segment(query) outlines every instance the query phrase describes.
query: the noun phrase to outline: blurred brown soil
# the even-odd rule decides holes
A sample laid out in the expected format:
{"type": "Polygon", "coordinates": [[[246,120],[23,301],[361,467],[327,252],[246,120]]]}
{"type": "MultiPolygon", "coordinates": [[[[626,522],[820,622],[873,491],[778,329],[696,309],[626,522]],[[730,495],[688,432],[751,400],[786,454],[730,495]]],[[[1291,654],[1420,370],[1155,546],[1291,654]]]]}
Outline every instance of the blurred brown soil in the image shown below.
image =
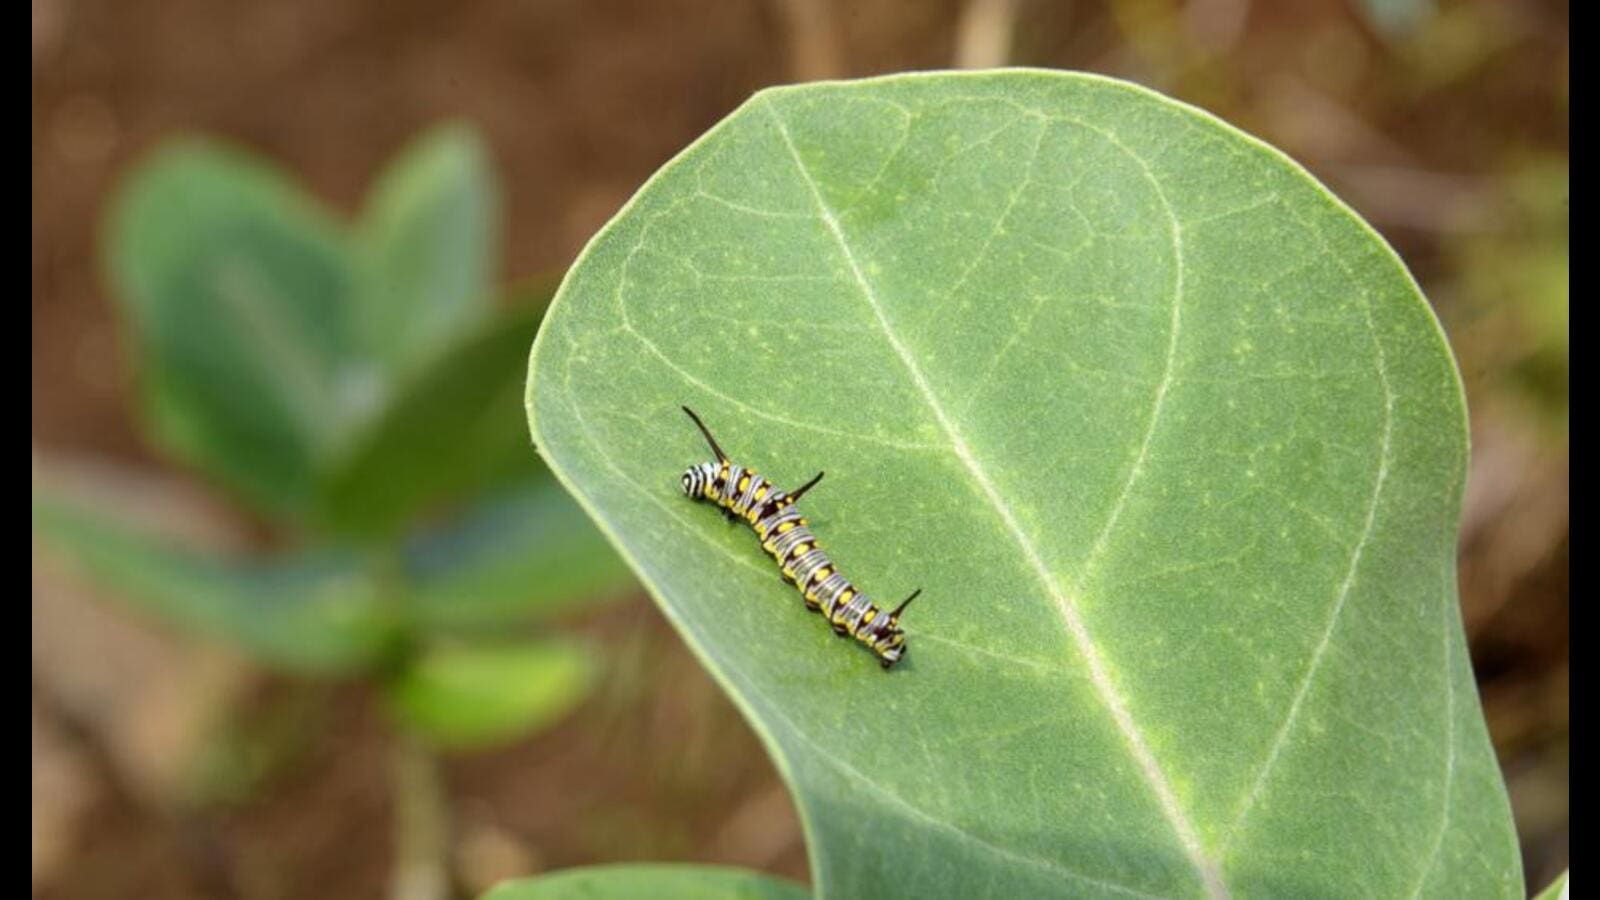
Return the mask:
{"type": "MultiPolygon", "coordinates": [[[[411,135],[442,118],[468,118],[486,133],[506,192],[505,279],[560,270],[648,175],[757,88],[802,76],[853,75],[950,65],[961,3],[835,2],[829,17],[804,0],[745,3],[647,2],[273,3],[32,0],[32,434],[36,447],[158,467],[133,423],[133,387],[95,255],[98,224],[115,179],[159,140],[181,130],[225,136],[276,161],[342,214],[353,212],[370,177],[411,135]]],[[[1475,454],[1460,565],[1463,605],[1486,711],[1517,810],[1531,882],[1546,882],[1567,863],[1567,445],[1504,401],[1493,362],[1466,339],[1477,316],[1456,266],[1460,236],[1504,229],[1516,212],[1498,180],[1513,161],[1540,154],[1566,160],[1566,3],[1444,2],[1441,23],[1410,44],[1387,46],[1341,2],[1152,4],[1114,0],[1104,4],[1023,3],[1011,61],[1121,74],[1200,104],[1289,151],[1369,218],[1401,251],[1456,340],[1473,407],[1475,454]]],[[[332,689],[332,710],[292,764],[237,802],[195,807],[171,801],[185,775],[160,758],[206,715],[153,725],[126,709],[130,685],[81,683],[61,674],[99,661],[102,650],[65,637],[86,629],[128,653],[127,670],[160,685],[203,676],[267,709],[296,689],[225,661],[90,601],[48,564],[34,567],[34,884],[36,897],[358,897],[384,890],[390,849],[386,728],[359,687],[332,689]],[[138,738],[113,737],[119,709],[138,738]]],[[[574,624],[618,651],[598,700],[550,734],[502,751],[452,759],[446,769],[458,822],[455,850],[469,890],[498,875],[600,861],[691,860],[740,864],[805,879],[805,853],[792,807],[759,743],[654,610],[639,598],[574,624]]]]}

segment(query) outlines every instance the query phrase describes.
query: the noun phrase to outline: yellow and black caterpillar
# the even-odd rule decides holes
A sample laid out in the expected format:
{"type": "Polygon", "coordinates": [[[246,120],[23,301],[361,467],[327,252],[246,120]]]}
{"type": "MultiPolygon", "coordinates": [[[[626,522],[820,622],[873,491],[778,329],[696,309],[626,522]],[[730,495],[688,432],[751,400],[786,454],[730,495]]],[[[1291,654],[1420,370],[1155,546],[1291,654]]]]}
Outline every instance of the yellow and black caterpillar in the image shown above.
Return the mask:
{"type": "Polygon", "coordinates": [[[715,502],[728,519],[743,518],[752,526],[762,542],[763,549],[777,561],[784,579],[796,585],[809,609],[825,615],[837,636],[850,636],[868,647],[887,670],[905,654],[905,636],[898,624],[901,613],[921,592],[917,589],[892,612],[885,614],[838,572],[809,529],[807,521],[793,504],[823,477],[822,472],[790,494],[778,489],[754,471],[732,464],[698,416],[685,405],[684,412],[695,422],[717,459],[690,467],[682,474],[681,485],[687,497],[715,502]]]}

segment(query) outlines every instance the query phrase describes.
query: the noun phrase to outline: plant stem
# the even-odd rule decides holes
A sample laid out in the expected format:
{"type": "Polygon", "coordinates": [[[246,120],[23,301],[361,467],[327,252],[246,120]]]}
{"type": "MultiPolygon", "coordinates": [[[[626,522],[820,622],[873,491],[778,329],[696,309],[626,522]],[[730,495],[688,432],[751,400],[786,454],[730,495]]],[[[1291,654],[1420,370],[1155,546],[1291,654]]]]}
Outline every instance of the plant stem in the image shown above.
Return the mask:
{"type": "MultiPolygon", "coordinates": [[[[453,895],[450,870],[450,805],[439,759],[433,749],[400,727],[392,729],[391,770],[391,795],[393,850],[389,894],[391,900],[449,900],[453,895]]],[[[398,546],[378,547],[371,560],[373,575],[385,600],[398,606],[407,579],[398,546]]],[[[385,662],[385,670],[375,673],[380,687],[413,659],[417,650],[409,633],[397,656],[385,662]]]]}
{"type": "Polygon", "coordinates": [[[392,792],[395,857],[391,875],[390,900],[445,900],[452,895],[448,868],[450,820],[448,801],[438,758],[430,749],[409,736],[396,735],[392,763],[392,792]]]}

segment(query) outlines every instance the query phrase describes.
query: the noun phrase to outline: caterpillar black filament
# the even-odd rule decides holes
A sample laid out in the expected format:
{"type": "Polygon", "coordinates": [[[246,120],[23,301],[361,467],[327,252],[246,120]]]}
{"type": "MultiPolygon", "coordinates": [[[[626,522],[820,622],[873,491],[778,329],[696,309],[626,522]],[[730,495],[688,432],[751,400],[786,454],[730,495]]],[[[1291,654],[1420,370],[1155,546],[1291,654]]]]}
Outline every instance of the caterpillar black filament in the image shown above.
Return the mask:
{"type": "Polygon", "coordinates": [[[784,492],[751,469],[732,464],[698,416],[685,405],[684,412],[695,422],[717,459],[692,466],[683,473],[680,483],[687,497],[715,502],[730,521],[741,517],[751,525],[762,542],[762,548],[777,561],[784,579],[794,584],[810,610],[823,614],[839,637],[850,636],[868,647],[887,670],[905,654],[905,636],[898,624],[901,613],[921,593],[918,588],[893,611],[885,614],[843,576],[823,551],[794,503],[824,476],[821,472],[792,493],[784,492]]]}

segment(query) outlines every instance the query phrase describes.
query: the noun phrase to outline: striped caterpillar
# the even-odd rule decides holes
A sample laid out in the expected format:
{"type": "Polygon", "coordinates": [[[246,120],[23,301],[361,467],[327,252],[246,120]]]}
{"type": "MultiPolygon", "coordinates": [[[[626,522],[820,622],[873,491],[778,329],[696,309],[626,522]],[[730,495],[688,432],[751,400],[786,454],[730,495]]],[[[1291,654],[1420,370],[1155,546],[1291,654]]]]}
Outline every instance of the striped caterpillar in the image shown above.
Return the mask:
{"type": "Polygon", "coordinates": [[[782,491],[754,471],[732,464],[698,416],[685,405],[682,409],[694,421],[716,457],[716,462],[705,462],[688,468],[681,477],[682,490],[690,498],[715,502],[728,520],[746,519],[761,540],[763,549],[777,561],[784,580],[793,583],[804,599],[807,609],[825,615],[837,636],[852,636],[875,654],[886,670],[905,654],[905,636],[898,624],[901,613],[920,593],[919,587],[892,612],[885,614],[839,572],[820,547],[794,502],[824,477],[821,472],[792,493],[782,491]]]}

